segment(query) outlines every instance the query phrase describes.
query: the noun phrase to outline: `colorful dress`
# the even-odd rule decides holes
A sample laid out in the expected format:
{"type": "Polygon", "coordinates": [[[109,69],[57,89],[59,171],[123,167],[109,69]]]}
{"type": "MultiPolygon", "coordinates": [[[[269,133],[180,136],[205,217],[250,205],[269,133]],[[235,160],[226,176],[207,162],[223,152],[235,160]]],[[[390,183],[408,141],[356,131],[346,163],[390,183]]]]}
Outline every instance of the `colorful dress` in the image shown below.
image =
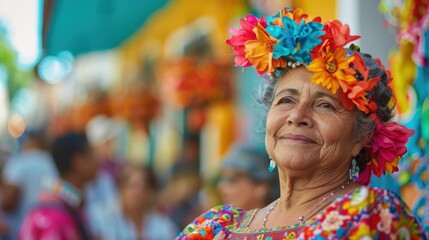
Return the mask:
{"type": "Polygon", "coordinates": [[[178,235],[177,239],[211,239],[218,233],[223,231],[228,239],[256,239],[261,240],[270,239],[427,239],[426,235],[418,222],[404,202],[394,193],[384,189],[362,186],[337,198],[324,210],[312,218],[298,225],[281,227],[270,229],[264,228],[256,230],[251,230],[246,227],[258,209],[247,211],[228,205],[215,207],[197,218],[178,235]]]}

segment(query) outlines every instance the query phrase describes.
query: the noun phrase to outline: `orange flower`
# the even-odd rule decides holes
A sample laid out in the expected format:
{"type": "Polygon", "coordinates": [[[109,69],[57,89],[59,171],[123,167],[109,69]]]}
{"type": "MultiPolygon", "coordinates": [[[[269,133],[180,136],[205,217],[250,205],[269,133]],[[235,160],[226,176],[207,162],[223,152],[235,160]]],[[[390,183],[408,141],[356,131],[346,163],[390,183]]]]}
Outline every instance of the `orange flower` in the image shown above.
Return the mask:
{"type": "Polygon", "coordinates": [[[392,161],[390,162],[385,162],[385,170],[389,173],[397,172],[399,170],[398,167],[399,162],[400,158],[399,156],[397,157],[392,161]]]}
{"type": "Polygon", "coordinates": [[[325,47],[326,51],[320,53],[318,58],[314,59],[308,67],[306,68],[310,71],[314,73],[312,77],[312,82],[315,84],[321,84],[329,90],[334,94],[335,94],[340,86],[344,89],[348,84],[356,82],[356,80],[354,76],[345,72],[345,70],[349,68],[349,64],[354,60],[354,55],[346,59],[346,51],[342,48],[337,48],[334,52],[330,52],[329,47],[325,47]]]}
{"type": "Polygon", "coordinates": [[[347,109],[351,110],[354,105],[361,111],[367,114],[370,112],[374,112],[377,108],[376,102],[371,101],[367,98],[367,94],[375,85],[381,78],[374,78],[368,79],[369,73],[369,69],[365,65],[364,61],[358,53],[354,53],[353,55],[355,58],[352,64],[354,66],[346,70],[347,73],[353,75],[357,75],[360,81],[355,83],[349,84],[343,87],[344,94],[346,95],[341,97],[343,104],[347,109]]]}
{"type": "Polygon", "coordinates": [[[368,78],[369,70],[366,66],[363,59],[359,53],[356,52],[352,54],[355,58],[353,61],[353,67],[346,70],[348,72],[351,74],[355,75],[358,74],[362,74],[362,79],[359,80],[365,80],[365,82],[368,78]]]}
{"type": "Polygon", "coordinates": [[[385,73],[386,73],[388,81],[388,84],[391,88],[391,83],[393,79],[391,75],[391,72],[384,66],[379,58],[376,58],[374,59],[376,62],[385,73]]]}
{"type": "Polygon", "coordinates": [[[274,45],[280,41],[270,36],[263,26],[259,22],[256,27],[252,30],[256,33],[256,40],[248,40],[245,44],[245,56],[249,61],[261,75],[267,72],[273,72],[277,68],[282,67],[282,68],[286,67],[286,62],[284,58],[274,59],[273,54],[274,45]]]}
{"type": "MultiPolygon", "coordinates": [[[[367,114],[370,112],[375,112],[376,108],[377,110],[377,106],[374,101],[369,101],[366,96],[366,95],[374,86],[380,79],[378,78],[374,78],[367,81],[360,81],[349,85],[349,88],[346,93],[347,98],[351,100],[356,107],[361,111],[367,114]]],[[[351,110],[351,108],[346,106],[346,104],[344,104],[347,109],[351,110]]]]}

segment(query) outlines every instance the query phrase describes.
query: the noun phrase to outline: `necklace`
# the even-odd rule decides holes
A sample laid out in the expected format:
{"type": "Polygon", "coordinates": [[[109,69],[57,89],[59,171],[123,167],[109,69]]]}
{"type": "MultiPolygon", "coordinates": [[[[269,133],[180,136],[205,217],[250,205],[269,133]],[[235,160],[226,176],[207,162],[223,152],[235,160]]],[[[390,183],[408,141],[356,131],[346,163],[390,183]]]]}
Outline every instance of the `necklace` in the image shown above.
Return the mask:
{"type": "MultiPolygon", "coordinates": [[[[321,201],[315,205],[310,209],[303,215],[299,217],[297,224],[301,224],[304,220],[307,215],[313,211],[323,203],[327,201],[329,199],[333,197],[337,193],[341,190],[343,189],[350,184],[350,183],[349,179],[347,182],[334,191],[323,197],[321,201]]],[[[280,198],[274,202],[267,212],[263,221],[262,228],[265,228],[267,219],[271,212],[277,205],[280,199],[280,198]]]]}

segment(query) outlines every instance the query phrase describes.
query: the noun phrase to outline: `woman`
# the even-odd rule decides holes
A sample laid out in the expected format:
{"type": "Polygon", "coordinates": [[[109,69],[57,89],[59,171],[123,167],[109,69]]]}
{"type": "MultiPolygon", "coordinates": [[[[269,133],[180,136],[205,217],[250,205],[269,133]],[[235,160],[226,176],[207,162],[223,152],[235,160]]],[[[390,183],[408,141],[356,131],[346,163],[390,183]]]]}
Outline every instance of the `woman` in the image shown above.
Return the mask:
{"type": "Polygon", "coordinates": [[[272,160],[278,167],[281,197],[263,208],[247,211],[227,205],[213,208],[195,220],[179,234],[178,239],[224,239],[405,239],[426,239],[425,233],[404,202],[391,191],[366,186],[373,172],[376,176],[397,171],[398,161],[406,151],[405,144],[414,132],[392,121],[394,100],[390,86],[391,80],[389,73],[378,61],[365,54],[361,54],[355,45],[346,50],[344,46],[359,37],[350,35],[349,27],[337,20],[324,22],[323,26],[319,17],[312,20],[300,9],[293,10],[283,9],[277,15],[259,19],[251,15],[240,21],[242,28],[232,31],[235,35],[226,42],[233,47],[236,64],[244,67],[253,66],[258,73],[267,75],[267,86],[261,99],[268,107],[266,122],[266,149],[272,160]]]}
{"type": "Polygon", "coordinates": [[[118,179],[119,198],[120,206],[114,205],[107,209],[100,208],[93,220],[96,233],[100,239],[108,240],[109,239],[127,239],[132,240],[143,239],[166,240],[174,238],[178,231],[176,226],[169,218],[153,209],[154,199],[156,192],[156,180],[153,171],[149,168],[143,167],[127,166],[122,171],[118,179]]]}
{"type": "Polygon", "coordinates": [[[247,210],[263,207],[279,197],[278,175],[274,174],[270,174],[266,166],[269,160],[269,158],[264,148],[262,148],[248,144],[237,144],[232,147],[222,162],[220,169],[220,180],[218,184],[218,188],[223,202],[247,210]]]}

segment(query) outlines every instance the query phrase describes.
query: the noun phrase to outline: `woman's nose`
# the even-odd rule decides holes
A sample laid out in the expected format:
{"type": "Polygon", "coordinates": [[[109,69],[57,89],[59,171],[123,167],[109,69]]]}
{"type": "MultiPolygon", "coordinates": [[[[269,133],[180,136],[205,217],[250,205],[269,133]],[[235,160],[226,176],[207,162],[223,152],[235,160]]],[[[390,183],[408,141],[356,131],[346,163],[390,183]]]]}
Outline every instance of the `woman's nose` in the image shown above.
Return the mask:
{"type": "Polygon", "coordinates": [[[290,125],[303,126],[312,127],[313,123],[310,112],[312,107],[305,103],[296,106],[295,108],[290,111],[290,115],[287,119],[287,123],[290,125]]]}

